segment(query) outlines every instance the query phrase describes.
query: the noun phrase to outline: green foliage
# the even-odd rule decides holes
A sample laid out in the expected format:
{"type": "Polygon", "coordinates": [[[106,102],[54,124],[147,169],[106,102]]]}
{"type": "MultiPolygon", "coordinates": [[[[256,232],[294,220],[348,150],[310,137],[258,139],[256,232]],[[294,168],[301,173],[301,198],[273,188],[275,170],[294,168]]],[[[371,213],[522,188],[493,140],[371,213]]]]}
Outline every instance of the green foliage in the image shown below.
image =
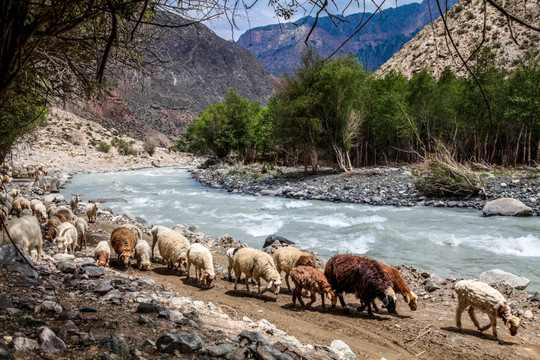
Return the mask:
{"type": "Polygon", "coordinates": [[[115,146],[117,149],[119,154],[124,155],[131,155],[136,156],[137,152],[132,148],[132,144],[122,139],[115,137],[111,140],[111,145],[115,146]]]}
{"type": "Polygon", "coordinates": [[[153,156],[155,152],[157,145],[157,144],[156,140],[152,139],[150,139],[143,143],[143,149],[151,156],[153,156]]]}
{"type": "Polygon", "coordinates": [[[108,144],[104,141],[100,141],[98,147],[97,145],[97,150],[104,153],[108,153],[110,149],[111,145],[108,144]]]}

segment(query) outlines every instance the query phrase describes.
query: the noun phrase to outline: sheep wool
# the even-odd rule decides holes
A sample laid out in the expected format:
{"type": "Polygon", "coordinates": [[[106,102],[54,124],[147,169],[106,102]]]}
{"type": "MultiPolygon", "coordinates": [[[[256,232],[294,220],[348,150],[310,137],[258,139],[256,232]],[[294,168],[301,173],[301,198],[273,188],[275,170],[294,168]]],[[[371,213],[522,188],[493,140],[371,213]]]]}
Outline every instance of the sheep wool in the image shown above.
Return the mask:
{"type": "MultiPolygon", "coordinates": [[[[7,229],[14,243],[19,245],[27,251],[30,256],[32,250],[36,249],[38,254],[37,261],[40,261],[43,253],[42,248],[42,236],[40,226],[38,221],[34,216],[26,215],[19,218],[12,219],[7,225],[7,229]]],[[[3,236],[1,243],[2,246],[11,244],[11,243],[7,235],[2,232],[3,236]]]]}
{"type": "Polygon", "coordinates": [[[281,247],[276,250],[273,256],[273,259],[277,269],[278,273],[285,272],[285,279],[289,292],[291,289],[289,281],[289,277],[291,269],[295,267],[297,262],[301,256],[308,256],[312,260],[312,264],[316,264],[313,258],[308,251],[295,248],[296,247],[288,246],[286,247],[281,247]]]}
{"type": "Polygon", "coordinates": [[[97,217],[97,212],[98,214],[99,207],[97,203],[88,203],[86,206],[86,214],[88,218],[88,222],[91,223],[95,222],[97,217]]]}
{"type": "Polygon", "coordinates": [[[158,225],[152,227],[151,231],[153,242],[152,240],[151,256],[153,260],[154,256],[155,246],[158,241],[158,238],[161,233],[171,230],[171,229],[168,228],[164,226],[158,225]]]}
{"type": "Polygon", "coordinates": [[[88,230],[88,225],[86,221],[82,218],[81,217],[77,217],[75,221],[75,227],[77,230],[78,238],[78,242],[80,246],[81,250],[82,248],[86,249],[87,247],[86,234],[88,230]]]}
{"type": "Polygon", "coordinates": [[[297,298],[304,309],[309,308],[316,300],[316,295],[317,293],[321,294],[322,310],[326,312],[325,301],[325,294],[334,306],[338,300],[323,272],[320,270],[310,266],[302,266],[304,265],[295,267],[290,271],[290,275],[295,285],[292,300],[294,305],[297,298]],[[304,289],[310,292],[310,301],[307,305],[303,302],[301,294],[303,289],[304,289]]]}
{"type": "Polygon", "coordinates": [[[499,340],[496,327],[497,317],[501,317],[512,336],[515,336],[520,325],[520,319],[514,316],[507,301],[501,293],[487,284],[476,280],[461,280],[455,284],[454,288],[458,297],[458,305],[456,313],[456,325],[462,331],[461,317],[464,310],[468,308],[468,312],[471,319],[478,330],[482,332],[492,326],[492,332],[495,339],[499,340]],[[474,312],[475,308],[487,314],[491,322],[483,327],[480,326],[474,312]]]}
{"type": "Polygon", "coordinates": [[[98,243],[94,252],[94,258],[97,260],[98,266],[107,267],[108,267],[110,259],[110,247],[108,241],[103,240],[98,243]]]}
{"type": "Polygon", "coordinates": [[[168,229],[168,231],[160,231],[158,237],[157,236],[158,249],[163,259],[167,262],[168,268],[174,268],[176,265],[180,270],[181,266],[187,267],[187,252],[190,248],[190,244],[186,237],[174,230],[168,229]]]}
{"type": "Polygon", "coordinates": [[[119,227],[114,230],[111,234],[110,243],[118,257],[118,262],[127,269],[129,262],[129,258],[133,252],[136,244],[135,236],[131,230],[125,227],[119,227]]]}
{"type": "Polygon", "coordinates": [[[210,250],[201,244],[197,243],[193,243],[190,247],[187,253],[187,277],[190,278],[190,266],[193,264],[195,268],[195,274],[197,281],[202,283],[205,282],[206,287],[210,287],[212,281],[215,277],[215,273],[213,263],[213,259],[210,250]]]}
{"type": "Polygon", "coordinates": [[[73,254],[77,246],[77,242],[78,236],[77,231],[74,225],[68,222],[64,222],[59,225],[58,230],[58,235],[55,241],[60,251],[64,251],[65,254],[69,252],[73,254]]]}
{"type": "Polygon", "coordinates": [[[272,258],[270,255],[262,251],[251,248],[243,248],[238,250],[234,256],[233,268],[235,275],[235,289],[236,291],[238,280],[243,272],[246,276],[246,292],[250,295],[249,283],[249,279],[252,278],[257,282],[259,294],[261,293],[260,286],[260,278],[264,279],[268,284],[263,293],[268,290],[275,287],[275,295],[279,294],[281,283],[281,275],[278,273],[272,258]]]}
{"type": "Polygon", "coordinates": [[[148,243],[144,240],[138,240],[135,247],[135,255],[137,262],[137,268],[144,271],[148,270],[151,264],[150,259],[150,247],[148,243]]]}

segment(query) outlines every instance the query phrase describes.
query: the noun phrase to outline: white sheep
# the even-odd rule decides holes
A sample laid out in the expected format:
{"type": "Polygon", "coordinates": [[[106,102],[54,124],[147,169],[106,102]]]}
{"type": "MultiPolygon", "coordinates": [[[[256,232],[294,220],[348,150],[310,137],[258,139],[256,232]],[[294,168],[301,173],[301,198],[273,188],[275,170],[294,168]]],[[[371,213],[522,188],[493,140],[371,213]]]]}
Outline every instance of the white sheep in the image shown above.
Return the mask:
{"type": "Polygon", "coordinates": [[[228,280],[231,281],[232,281],[231,271],[233,267],[234,260],[234,256],[236,252],[239,248],[229,248],[226,252],[226,254],[228,258],[229,263],[228,268],[228,280]]]}
{"type": "Polygon", "coordinates": [[[94,257],[97,261],[98,262],[98,266],[108,267],[110,259],[110,254],[111,252],[109,242],[105,240],[103,240],[98,243],[94,252],[94,257]]]}
{"type": "Polygon", "coordinates": [[[77,242],[78,236],[77,231],[74,225],[68,222],[63,222],[58,227],[58,235],[55,241],[57,245],[59,250],[65,253],[69,252],[73,254],[77,246],[77,242]]]}
{"type": "Polygon", "coordinates": [[[146,240],[138,240],[135,247],[135,255],[137,262],[137,268],[144,271],[148,270],[151,264],[150,259],[150,247],[146,240]]]}
{"type": "Polygon", "coordinates": [[[71,199],[70,202],[70,206],[71,210],[75,215],[78,211],[78,203],[82,201],[81,194],[73,194],[71,199]]]}
{"type": "Polygon", "coordinates": [[[190,246],[188,239],[178,232],[168,229],[170,230],[160,232],[157,239],[158,248],[162,258],[166,261],[168,268],[174,268],[175,264],[180,269],[182,265],[185,267],[187,266],[187,251],[189,250],[190,246]]]}
{"type": "Polygon", "coordinates": [[[142,233],[139,227],[133,224],[124,224],[123,226],[131,230],[134,234],[137,241],[142,240],[142,233]]]}
{"type": "Polygon", "coordinates": [[[288,246],[279,248],[274,252],[273,259],[278,273],[285,272],[285,279],[289,292],[291,289],[289,281],[289,274],[292,269],[296,266],[302,265],[315,267],[315,261],[312,256],[307,250],[302,250],[294,247],[288,246]],[[296,263],[301,259],[300,263],[296,263]]]}
{"type": "Polygon", "coordinates": [[[86,206],[86,214],[88,218],[88,222],[91,223],[96,221],[97,215],[99,208],[99,207],[98,203],[89,202],[86,206]]]}
{"type": "Polygon", "coordinates": [[[152,227],[151,232],[153,240],[152,243],[151,254],[152,260],[154,257],[155,246],[158,240],[159,235],[164,232],[167,231],[172,230],[169,228],[164,226],[158,225],[156,225],[152,227]]]}
{"type": "Polygon", "coordinates": [[[82,218],[81,217],[77,217],[75,221],[75,227],[77,231],[78,237],[78,245],[79,243],[81,249],[86,249],[87,247],[87,241],[86,236],[88,229],[88,225],[86,221],[82,218]]]}
{"type": "Polygon", "coordinates": [[[187,252],[187,278],[191,277],[190,276],[190,266],[193,264],[195,268],[195,275],[198,283],[202,284],[204,280],[207,288],[210,288],[212,281],[215,277],[215,274],[212,255],[209,249],[199,243],[192,244],[187,252]]]}
{"type": "Polygon", "coordinates": [[[258,283],[258,292],[261,293],[260,282],[261,277],[262,278],[269,283],[263,292],[275,288],[274,294],[279,294],[281,283],[281,275],[278,273],[272,258],[270,255],[263,251],[251,248],[243,248],[238,250],[234,256],[233,268],[235,275],[235,285],[234,289],[236,290],[238,281],[243,272],[246,276],[245,282],[246,286],[246,292],[250,295],[249,283],[249,279],[252,278],[258,283]]]}
{"type": "Polygon", "coordinates": [[[498,291],[487,284],[476,280],[461,280],[455,284],[454,288],[458,297],[458,305],[456,313],[456,325],[462,331],[461,316],[464,310],[468,307],[468,312],[472,321],[479,331],[482,332],[492,327],[493,336],[499,341],[496,328],[497,316],[503,320],[505,325],[509,330],[512,336],[515,336],[520,325],[520,319],[514,316],[504,296],[498,291]],[[477,309],[489,315],[490,323],[483,327],[480,326],[473,310],[477,309]]]}
{"type": "MultiPolygon", "coordinates": [[[[34,248],[38,254],[37,261],[40,261],[43,253],[42,248],[42,236],[40,226],[38,221],[34,216],[28,215],[12,219],[7,225],[7,229],[14,243],[19,245],[25,249],[29,255],[34,248]]],[[[1,243],[2,246],[12,244],[7,234],[3,234],[3,237],[1,243]]]]}
{"type": "Polygon", "coordinates": [[[44,205],[41,201],[37,199],[33,199],[30,203],[31,205],[31,209],[33,212],[34,216],[36,216],[40,223],[44,223],[47,222],[48,218],[46,209],[44,205]]]}

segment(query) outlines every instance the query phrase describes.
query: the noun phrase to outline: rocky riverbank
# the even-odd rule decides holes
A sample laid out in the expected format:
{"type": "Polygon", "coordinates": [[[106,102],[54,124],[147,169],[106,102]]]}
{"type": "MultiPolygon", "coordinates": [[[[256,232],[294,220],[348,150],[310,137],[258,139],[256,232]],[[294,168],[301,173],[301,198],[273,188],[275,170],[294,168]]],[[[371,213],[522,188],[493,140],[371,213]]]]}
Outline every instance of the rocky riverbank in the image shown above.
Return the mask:
{"type": "Polygon", "coordinates": [[[540,172],[537,168],[522,171],[491,173],[486,172],[480,173],[486,185],[484,189],[478,196],[465,199],[453,199],[429,198],[420,194],[415,186],[419,171],[415,168],[403,167],[367,168],[345,173],[339,173],[331,170],[323,171],[317,175],[304,175],[301,169],[281,168],[267,169],[256,163],[256,165],[234,166],[220,165],[197,167],[190,170],[194,179],[206,186],[224,190],[234,193],[243,193],[258,196],[281,196],[303,200],[314,200],[387,206],[426,206],[482,209],[487,201],[502,198],[511,198],[519,200],[532,209],[535,215],[540,215],[540,172]]]}

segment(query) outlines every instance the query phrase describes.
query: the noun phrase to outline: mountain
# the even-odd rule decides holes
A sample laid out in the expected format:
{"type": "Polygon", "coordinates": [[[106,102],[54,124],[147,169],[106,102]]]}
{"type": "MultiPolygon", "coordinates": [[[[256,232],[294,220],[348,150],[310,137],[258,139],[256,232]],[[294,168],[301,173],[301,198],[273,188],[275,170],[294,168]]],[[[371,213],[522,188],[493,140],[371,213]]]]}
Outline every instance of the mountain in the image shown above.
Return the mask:
{"type": "Polygon", "coordinates": [[[243,97],[265,104],[273,92],[272,85],[274,78],[253,55],[235,43],[220,38],[204,25],[196,24],[190,26],[160,30],[158,41],[154,46],[162,63],[158,65],[151,65],[142,71],[126,71],[120,74],[115,87],[105,92],[103,99],[97,102],[77,101],[76,106],[70,110],[97,121],[108,128],[113,127],[121,132],[140,139],[157,138],[167,146],[185,131],[187,124],[213,103],[223,101],[226,91],[232,87],[243,97]]]}
{"type": "MultiPolygon", "coordinates": [[[[421,31],[387,62],[378,69],[379,74],[383,75],[391,70],[395,70],[404,74],[409,77],[425,67],[431,69],[433,74],[438,77],[447,65],[459,74],[464,74],[466,70],[456,52],[451,46],[449,38],[445,33],[442,19],[438,19],[421,31]]],[[[513,22],[509,28],[507,18],[488,4],[486,15],[486,31],[483,46],[489,46],[493,53],[496,66],[509,71],[513,70],[528,51],[532,50],[537,52],[540,47],[540,33],[513,22]]],[[[464,59],[468,58],[481,42],[484,25],[484,0],[462,0],[448,12],[447,21],[453,39],[464,59]]],[[[538,1],[515,0],[504,2],[505,8],[518,17],[539,27],[540,6],[538,1]]]]}
{"type": "MultiPolygon", "coordinates": [[[[349,41],[344,45],[338,54],[351,54],[357,56],[367,70],[373,70],[385,62],[421,29],[425,25],[439,14],[434,11],[435,7],[434,0],[425,0],[421,3],[414,3],[394,8],[388,8],[373,16],[361,30],[349,41]]],[[[258,27],[247,31],[238,39],[237,43],[248,50],[259,59],[266,69],[275,75],[279,75],[284,72],[290,74],[299,62],[301,53],[305,46],[304,42],[315,20],[313,17],[306,17],[295,22],[258,27]]],[[[309,39],[309,44],[314,46],[323,57],[329,55],[342,44],[357,30],[357,26],[371,17],[372,13],[357,13],[345,17],[345,22],[336,26],[329,17],[321,17],[309,39]]],[[[457,0],[448,0],[448,7],[454,5],[457,0]]]]}

